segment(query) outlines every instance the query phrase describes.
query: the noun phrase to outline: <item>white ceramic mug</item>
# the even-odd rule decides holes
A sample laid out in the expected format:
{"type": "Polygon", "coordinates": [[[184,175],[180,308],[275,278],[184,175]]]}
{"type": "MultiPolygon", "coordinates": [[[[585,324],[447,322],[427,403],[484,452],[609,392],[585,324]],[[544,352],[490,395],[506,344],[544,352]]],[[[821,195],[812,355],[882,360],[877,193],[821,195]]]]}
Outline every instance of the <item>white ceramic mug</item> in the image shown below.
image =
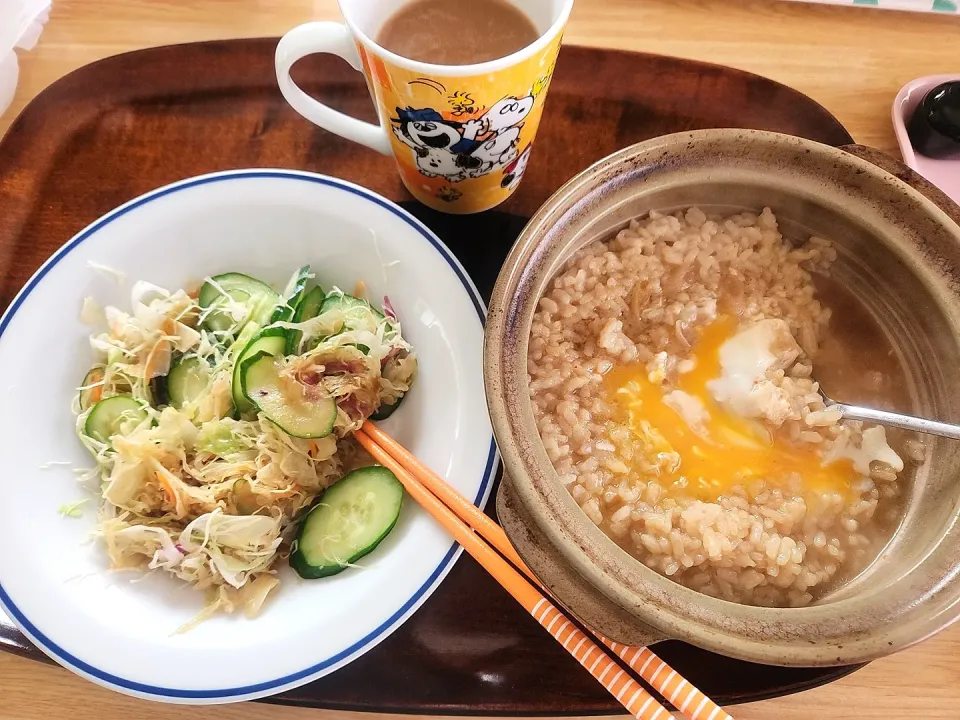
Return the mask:
{"type": "Polygon", "coordinates": [[[469,213],[490,209],[509,197],[519,183],[528,162],[563,33],[574,0],[508,0],[529,17],[541,34],[532,44],[504,58],[472,65],[444,66],[410,60],[382,48],[374,40],[385,22],[406,2],[402,0],[341,0],[340,7],[346,24],[315,22],[299,26],[283,36],[276,51],[276,71],[281,92],[292,107],[307,119],[329,131],[396,158],[400,175],[409,191],[422,203],[444,212],[469,213]],[[367,123],[339,112],[307,95],[293,81],[289,72],[296,61],[315,52],[337,55],[365,75],[377,112],[380,124],[367,123]]]}

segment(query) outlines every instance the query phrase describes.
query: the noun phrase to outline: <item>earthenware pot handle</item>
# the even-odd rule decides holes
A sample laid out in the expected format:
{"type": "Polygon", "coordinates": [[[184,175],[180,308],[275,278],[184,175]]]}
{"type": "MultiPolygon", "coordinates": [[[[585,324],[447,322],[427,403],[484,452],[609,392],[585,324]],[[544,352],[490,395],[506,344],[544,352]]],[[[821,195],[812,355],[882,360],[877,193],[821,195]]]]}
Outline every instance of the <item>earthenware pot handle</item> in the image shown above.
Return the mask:
{"type": "Polygon", "coordinates": [[[942,191],[919,174],[899,160],[881,151],[864,145],[853,144],[839,147],[844,151],[856,156],[890,173],[919,192],[936,205],[956,223],[960,226],[960,206],[950,198],[942,191]]]}

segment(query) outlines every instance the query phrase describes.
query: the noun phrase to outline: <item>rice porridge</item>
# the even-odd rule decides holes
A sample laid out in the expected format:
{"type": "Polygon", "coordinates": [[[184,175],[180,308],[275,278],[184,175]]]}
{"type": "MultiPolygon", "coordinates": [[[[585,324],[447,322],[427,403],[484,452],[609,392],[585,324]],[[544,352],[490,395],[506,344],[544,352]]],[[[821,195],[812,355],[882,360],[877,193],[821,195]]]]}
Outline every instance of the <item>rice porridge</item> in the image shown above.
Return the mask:
{"type": "Polygon", "coordinates": [[[579,252],[552,281],[536,310],[529,345],[530,392],[541,438],[557,473],[585,514],[616,542],[652,569],[696,590],[732,601],[762,606],[803,606],[865,566],[889,537],[899,519],[901,488],[911,467],[923,461],[923,445],[908,436],[840,419],[839,411],[825,406],[814,379],[837,378],[844,400],[903,405],[904,374],[889,343],[870,315],[828,278],[836,253],[828,240],[812,236],[799,248],[782,238],[771,210],[720,217],[692,209],[634,220],[612,239],[594,242],[579,252]]]}

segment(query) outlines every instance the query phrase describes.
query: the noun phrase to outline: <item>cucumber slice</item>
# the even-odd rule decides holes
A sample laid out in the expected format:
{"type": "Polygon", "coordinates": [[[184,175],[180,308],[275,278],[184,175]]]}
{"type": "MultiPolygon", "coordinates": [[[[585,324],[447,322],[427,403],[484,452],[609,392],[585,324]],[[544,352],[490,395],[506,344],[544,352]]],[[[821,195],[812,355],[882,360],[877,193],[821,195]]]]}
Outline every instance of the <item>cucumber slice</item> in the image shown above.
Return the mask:
{"type": "Polygon", "coordinates": [[[279,328],[270,328],[258,332],[240,352],[234,365],[232,383],[232,394],[235,407],[240,412],[249,412],[255,408],[244,394],[242,372],[243,362],[261,352],[272,356],[283,354],[286,346],[286,331],[279,328]]]}
{"type": "Polygon", "coordinates": [[[249,481],[242,478],[236,481],[233,486],[233,499],[238,512],[243,515],[251,515],[257,512],[261,507],[257,501],[255,494],[251,491],[249,481]]]}
{"type": "Polygon", "coordinates": [[[230,348],[234,363],[232,376],[231,393],[235,409],[239,412],[241,408],[250,409],[245,398],[242,395],[242,389],[240,385],[239,368],[239,363],[240,357],[250,344],[258,335],[261,331],[261,326],[251,322],[244,327],[234,341],[230,348]],[[241,405],[236,404],[239,400],[241,405]]]}
{"type": "MultiPolygon", "coordinates": [[[[400,372],[406,370],[402,364],[411,357],[407,350],[400,350],[394,354],[392,351],[381,364],[381,377],[404,382],[408,385],[408,392],[416,376],[417,366],[415,359],[409,371],[400,372]]],[[[385,420],[393,414],[406,396],[406,392],[390,404],[381,404],[374,413],[370,416],[372,420],[385,420]]]]}
{"type": "Polygon", "coordinates": [[[294,380],[280,377],[283,360],[275,357],[270,352],[259,352],[245,360],[241,369],[243,391],[248,401],[274,423],[291,436],[302,438],[324,438],[332,432],[338,413],[336,401],[331,397],[312,399],[307,397],[302,386],[294,380]]]}
{"type": "Polygon", "coordinates": [[[245,325],[229,347],[230,350],[234,357],[247,347],[248,343],[261,331],[262,326],[256,323],[250,322],[245,325]]]}
{"type": "Polygon", "coordinates": [[[225,301],[224,292],[234,301],[246,305],[247,315],[241,323],[254,322],[261,326],[266,325],[281,298],[270,286],[250,276],[239,273],[227,273],[212,277],[210,281],[204,283],[198,295],[198,303],[204,309],[213,308],[206,316],[202,324],[211,331],[224,332],[232,329],[238,324],[230,314],[215,309],[225,301]]]}
{"type": "Polygon", "coordinates": [[[289,564],[302,578],[311,579],[329,576],[340,572],[350,564],[374,550],[395,526],[402,506],[403,487],[391,471],[381,466],[371,466],[352,471],[324,492],[300,523],[298,533],[291,549],[289,564]]]}
{"type": "MultiPolygon", "coordinates": [[[[313,318],[319,315],[321,307],[325,298],[325,293],[320,286],[314,288],[305,295],[295,311],[293,321],[299,323],[313,318]]],[[[303,334],[300,330],[293,330],[288,334],[286,354],[297,354],[303,334]]]]}
{"type": "Polygon", "coordinates": [[[99,385],[95,387],[86,387],[100,382],[104,379],[105,373],[103,368],[99,367],[94,367],[85,374],[82,384],[83,388],[79,392],[79,406],[81,411],[85,411],[97,403],[102,396],[103,387],[99,385]]]}
{"type": "Polygon", "coordinates": [[[168,388],[168,375],[153,377],[148,384],[151,405],[158,408],[170,404],[168,388]]]}
{"type": "Polygon", "coordinates": [[[303,299],[308,281],[311,279],[310,266],[306,265],[298,270],[289,281],[281,296],[281,300],[271,313],[270,324],[281,321],[288,321],[293,318],[296,310],[303,299]]]}
{"type": "Polygon", "coordinates": [[[87,417],[84,427],[84,432],[90,437],[101,442],[108,443],[113,435],[124,434],[143,422],[147,417],[147,411],[140,402],[128,395],[117,395],[100,401],[92,409],[87,417]]]}
{"type": "Polygon", "coordinates": [[[392,404],[381,404],[374,413],[370,415],[370,419],[376,421],[385,420],[391,416],[401,404],[405,395],[403,395],[392,404]]]}
{"type": "Polygon", "coordinates": [[[167,393],[170,404],[178,409],[198,399],[209,384],[211,375],[211,369],[208,363],[195,356],[189,357],[180,357],[172,367],[167,377],[167,393]]]}
{"type": "Polygon", "coordinates": [[[368,301],[336,291],[327,295],[320,310],[320,313],[333,309],[341,310],[346,316],[348,325],[351,318],[363,318],[367,312],[373,313],[377,321],[381,321],[386,318],[383,313],[375,308],[368,301]]]}
{"type": "MultiPolygon", "coordinates": [[[[335,309],[341,311],[344,315],[344,324],[337,334],[344,331],[358,328],[365,324],[377,326],[385,320],[385,315],[371,305],[365,300],[336,291],[327,295],[321,308],[320,314],[335,309]]],[[[366,345],[355,345],[365,354],[369,353],[369,349],[366,345]]]]}

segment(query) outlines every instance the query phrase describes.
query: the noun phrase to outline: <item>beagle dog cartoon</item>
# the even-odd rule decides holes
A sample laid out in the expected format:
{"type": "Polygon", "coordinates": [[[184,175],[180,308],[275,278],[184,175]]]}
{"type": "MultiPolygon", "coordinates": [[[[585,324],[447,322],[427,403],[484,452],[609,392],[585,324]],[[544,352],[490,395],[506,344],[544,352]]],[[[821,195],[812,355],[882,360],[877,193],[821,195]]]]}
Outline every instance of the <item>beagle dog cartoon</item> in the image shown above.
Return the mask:
{"type": "Polygon", "coordinates": [[[444,119],[435,109],[408,109],[397,108],[397,118],[392,119],[394,134],[400,142],[410,147],[414,154],[419,171],[427,177],[443,177],[452,182],[459,182],[467,177],[467,171],[480,166],[481,162],[470,157],[470,153],[480,145],[471,134],[479,130],[477,122],[467,123],[471,128],[465,128],[464,124],[444,119]]]}
{"type": "Polygon", "coordinates": [[[482,116],[464,123],[446,119],[435,109],[396,108],[397,117],[391,119],[393,133],[398,140],[411,149],[419,172],[429,178],[440,177],[455,183],[468,178],[480,177],[511,163],[518,157],[517,146],[523,122],[533,108],[534,97],[517,98],[510,96],[502,99],[489,108],[482,116]]]}
{"type": "Polygon", "coordinates": [[[532,143],[525,148],[522,154],[504,168],[504,174],[501,183],[501,187],[508,189],[514,188],[520,181],[526,169],[532,149],[532,143]]]}

